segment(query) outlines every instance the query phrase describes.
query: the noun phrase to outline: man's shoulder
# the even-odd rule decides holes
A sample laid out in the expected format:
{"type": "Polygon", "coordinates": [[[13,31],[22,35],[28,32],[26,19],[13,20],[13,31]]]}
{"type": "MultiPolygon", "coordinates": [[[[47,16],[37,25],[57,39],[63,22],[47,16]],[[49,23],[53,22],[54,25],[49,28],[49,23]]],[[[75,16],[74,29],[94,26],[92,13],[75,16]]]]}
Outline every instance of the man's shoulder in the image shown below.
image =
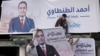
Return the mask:
{"type": "Polygon", "coordinates": [[[32,18],[26,17],[26,19],[33,20],[32,18]]]}
{"type": "Polygon", "coordinates": [[[52,45],[46,44],[47,49],[54,50],[55,50],[55,47],[52,45]]]}
{"type": "Polygon", "coordinates": [[[53,45],[46,44],[46,46],[53,48],[53,45]]]}
{"type": "Polygon", "coordinates": [[[36,45],[36,47],[39,47],[39,45],[36,45]]]}
{"type": "Polygon", "coordinates": [[[15,17],[13,18],[12,19],[12,20],[16,20],[20,17],[15,17]]]}
{"type": "Polygon", "coordinates": [[[30,48],[31,48],[31,46],[29,44],[25,47],[30,48]]]}
{"type": "MultiPolygon", "coordinates": [[[[52,45],[46,44],[47,47],[54,47],[52,45]]],[[[38,47],[39,47],[39,45],[35,46],[38,47]]]]}
{"type": "Polygon", "coordinates": [[[26,20],[31,22],[35,21],[31,18],[26,17],[26,20]]]}
{"type": "Polygon", "coordinates": [[[61,21],[63,19],[61,18],[60,18],[56,21],[61,21]]]}

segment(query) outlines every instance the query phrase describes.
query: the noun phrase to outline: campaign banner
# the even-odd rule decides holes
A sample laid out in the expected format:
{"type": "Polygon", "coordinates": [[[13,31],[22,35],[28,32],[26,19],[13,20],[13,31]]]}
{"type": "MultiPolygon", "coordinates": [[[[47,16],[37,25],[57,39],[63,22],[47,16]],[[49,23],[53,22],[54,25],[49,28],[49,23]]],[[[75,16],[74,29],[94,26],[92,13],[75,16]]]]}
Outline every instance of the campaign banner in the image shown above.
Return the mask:
{"type": "Polygon", "coordinates": [[[18,32],[16,33],[20,32],[23,33],[21,32],[25,33],[23,32],[27,33],[31,31],[31,29],[35,29],[36,25],[35,27],[35,18],[34,14],[37,16],[38,15],[40,11],[39,11],[37,2],[39,1],[35,0],[16,0],[18,1],[14,0],[9,0],[5,1],[2,1],[2,6],[1,4],[2,10],[1,14],[0,29],[0,33],[11,33],[18,32]]]}
{"type": "MultiPolygon", "coordinates": [[[[95,40],[91,38],[80,38],[78,42],[76,42],[78,43],[73,46],[73,51],[75,56],[96,56],[95,47],[95,40]]],[[[75,40],[75,39],[74,38],[74,40],[75,40]]]]}
{"type": "MultiPolygon", "coordinates": [[[[44,18],[45,20],[46,21],[47,21],[48,24],[45,24],[45,22],[44,23],[45,27],[54,27],[56,22],[59,18],[59,16],[60,18],[62,14],[66,14],[68,17],[66,19],[68,23],[68,32],[71,33],[84,33],[97,32],[99,31],[98,27],[99,26],[98,23],[99,16],[98,18],[99,13],[98,15],[99,11],[99,4],[98,0],[91,0],[93,1],[89,0],[88,1],[86,0],[62,0],[64,1],[60,0],[52,0],[54,1],[46,0],[42,0],[44,1],[40,2],[44,4],[40,6],[44,9],[41,9],[41,18],[44,18]],[[49,22],[51,23],[48,23],[49,22]],[[96,27],[93,27],[94,26],[96,27]]],[[[40,20],[43,22],[44,20],[40,20]]]]}
{"type": "Polygon", "coordinates": [[[57,28],[53,28],[55,29],[45,29],[43,30],[46,38],[46,42],[51,45],[52,45],[56,48],[60,55],[60,56],[64,56],[68,55],[69,56],[73,56],[73,53],[70,45],[68,41],[67,42],[67,37],[66,37],[63,29],[57,28]]]}
{"type": "Polygon", "coordinates": [[[99,32],[99,0],[87,0],[89,1],[85,0],[62,0],[64,1],[60,0],[16,0],[18,1],[14,0],[11,0],[7,1],[3,1],[2,4],[2,9],[1,20],[0,29],[0,33],[21,32],[28,32],[32,29],[41,28],[54,28],[55,26],[56,21],[60,18],[62,14],[66,14],[67,16],[66,21],[67,19],[68,27],[68,32],[71,33],[86,33],[95,32],[99,32]],[[15,18],[18,19],[18,16],[21,15],[28,16],[26,17],[30,20],[23,22],[27,25],[24,25],[24,30],[21,29],[21,24],[19,27],[20,21],[16,20],[15,19],[15,18]],[[27,7],[22,13],[21,9],[20,11],[18,5],[21,1],[25,1],[27,3],[27,7]],[[12,20],[13,19],[15,20],[12,20]],[[29,23],[30,22],[32,23],[29,23]]]}
{"type": "Polygon", "coordinates": [[[42,46],[46,46],[45,47],[46,55],[48,56],[64,56],[68,55],[69,56],[73,56],[73,52],[71,48],[69,43],[68,42],[63,29],[61,28],[52,28],[48,29],[42,29],[42,31],[40,30],[35,30],[37,31],[33,33],[33,37],[34,36],[32,40],[33,40],[34,46],[34,47],[30,49],[29,46],[30,45],[27,45],[26,50],[27,54],[29,49],[30,50],[29,54],[30,53],[29,55],[34,56],[34,55],[38,56],[42,56],[45,55],[44,53],[43,55],[43,51],[42,46]],[[34,35],[35,33],[35,37],[34,35]]]}

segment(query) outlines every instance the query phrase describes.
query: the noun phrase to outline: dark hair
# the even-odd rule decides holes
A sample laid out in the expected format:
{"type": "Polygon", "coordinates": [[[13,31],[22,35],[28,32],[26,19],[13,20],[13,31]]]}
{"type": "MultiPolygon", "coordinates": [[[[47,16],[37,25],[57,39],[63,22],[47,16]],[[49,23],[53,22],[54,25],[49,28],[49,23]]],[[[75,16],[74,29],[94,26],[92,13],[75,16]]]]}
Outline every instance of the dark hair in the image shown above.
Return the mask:
{"type": "Polygon", "coordinates": [[[39,31],[43,33],[44,36],[43,30],[41,29],[37,29],[36,32],[35,36],[36,38],[39,31]]]}
{"type": "Polygon", "coordinates": [[[20,4],[24,3],[26,6],[27,8],[27,2],[25,1],[21,1],[18,5],[18,9],[20,5],[20,4]]]}
{"type": "Polygon", "coordinates": [[[66,18],[68,16],[66,14],[62,14],[62,16],[66,18]]]}
{"type": "Polygon", "coordinates": [[[32,42],[32,39],[27,39],[27,41],[29,44],[31,40],[32,42]]]}

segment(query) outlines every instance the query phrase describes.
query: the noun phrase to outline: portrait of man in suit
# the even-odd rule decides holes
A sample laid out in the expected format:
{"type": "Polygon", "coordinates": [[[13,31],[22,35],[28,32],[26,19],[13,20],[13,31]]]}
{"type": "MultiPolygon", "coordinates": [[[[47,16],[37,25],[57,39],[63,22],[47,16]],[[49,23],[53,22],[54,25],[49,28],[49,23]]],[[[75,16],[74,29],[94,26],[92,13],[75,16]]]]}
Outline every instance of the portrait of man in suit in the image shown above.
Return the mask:
{"type": "Polygon", "coordinates": [[[45,37],[43,31],[41,29],[37,29],[35,36],[36,41],[37,39],[38,45],[36,47],[37,52],[38,56],[60,56],[56,49],[51,45],[47,44],[45,41],[45,37]]]}
{"type": "Polygon", "coordinates": [[[11,19],[9,26],[8,32],[29,32],[30,30],[35,28],[34,22],[33,19],[29,18],[26,16],[27,10],[27,2],[23,1],[21,1],[18,5],[18,11],[19,15],[16,17],[11,19]]]}

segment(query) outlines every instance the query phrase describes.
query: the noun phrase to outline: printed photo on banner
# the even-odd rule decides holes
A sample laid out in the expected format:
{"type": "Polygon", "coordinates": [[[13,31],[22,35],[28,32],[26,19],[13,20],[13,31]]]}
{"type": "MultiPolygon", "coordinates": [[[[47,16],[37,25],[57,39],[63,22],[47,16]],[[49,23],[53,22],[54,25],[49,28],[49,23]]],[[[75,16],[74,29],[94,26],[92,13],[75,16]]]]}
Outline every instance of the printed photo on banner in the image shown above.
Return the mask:
{"type": "Polygon", "coordinates": [[[32,5],[34,8],[35,4],[34,7],[32,3],[34,1],[32,0],[28,0],[30,1],[24,0],[17,0],[19,1],[14,0],[11,0],[7,1],[2,1],[2,7],[1,22],[0,29],[0,33],[6,33],[21,32],[30,32],[31,29],[35,29],[35,20],[34,13],[36,12],[32,11],[33,10],[32,5]]]}
{"type": "Polygon", "coordinates": [[[52,29],[53,28],[49,29],[36,29],[34,33],[33,31],[33,38],[28,40],[28,43],[26,47],[26,56],[64,56],[68,55],[69,56],[73,56],[73,53],[69,44],[66,37],[65,36],[64,30],[62,28],[58,28],[54,29],[56,28],[52,29]]]}

